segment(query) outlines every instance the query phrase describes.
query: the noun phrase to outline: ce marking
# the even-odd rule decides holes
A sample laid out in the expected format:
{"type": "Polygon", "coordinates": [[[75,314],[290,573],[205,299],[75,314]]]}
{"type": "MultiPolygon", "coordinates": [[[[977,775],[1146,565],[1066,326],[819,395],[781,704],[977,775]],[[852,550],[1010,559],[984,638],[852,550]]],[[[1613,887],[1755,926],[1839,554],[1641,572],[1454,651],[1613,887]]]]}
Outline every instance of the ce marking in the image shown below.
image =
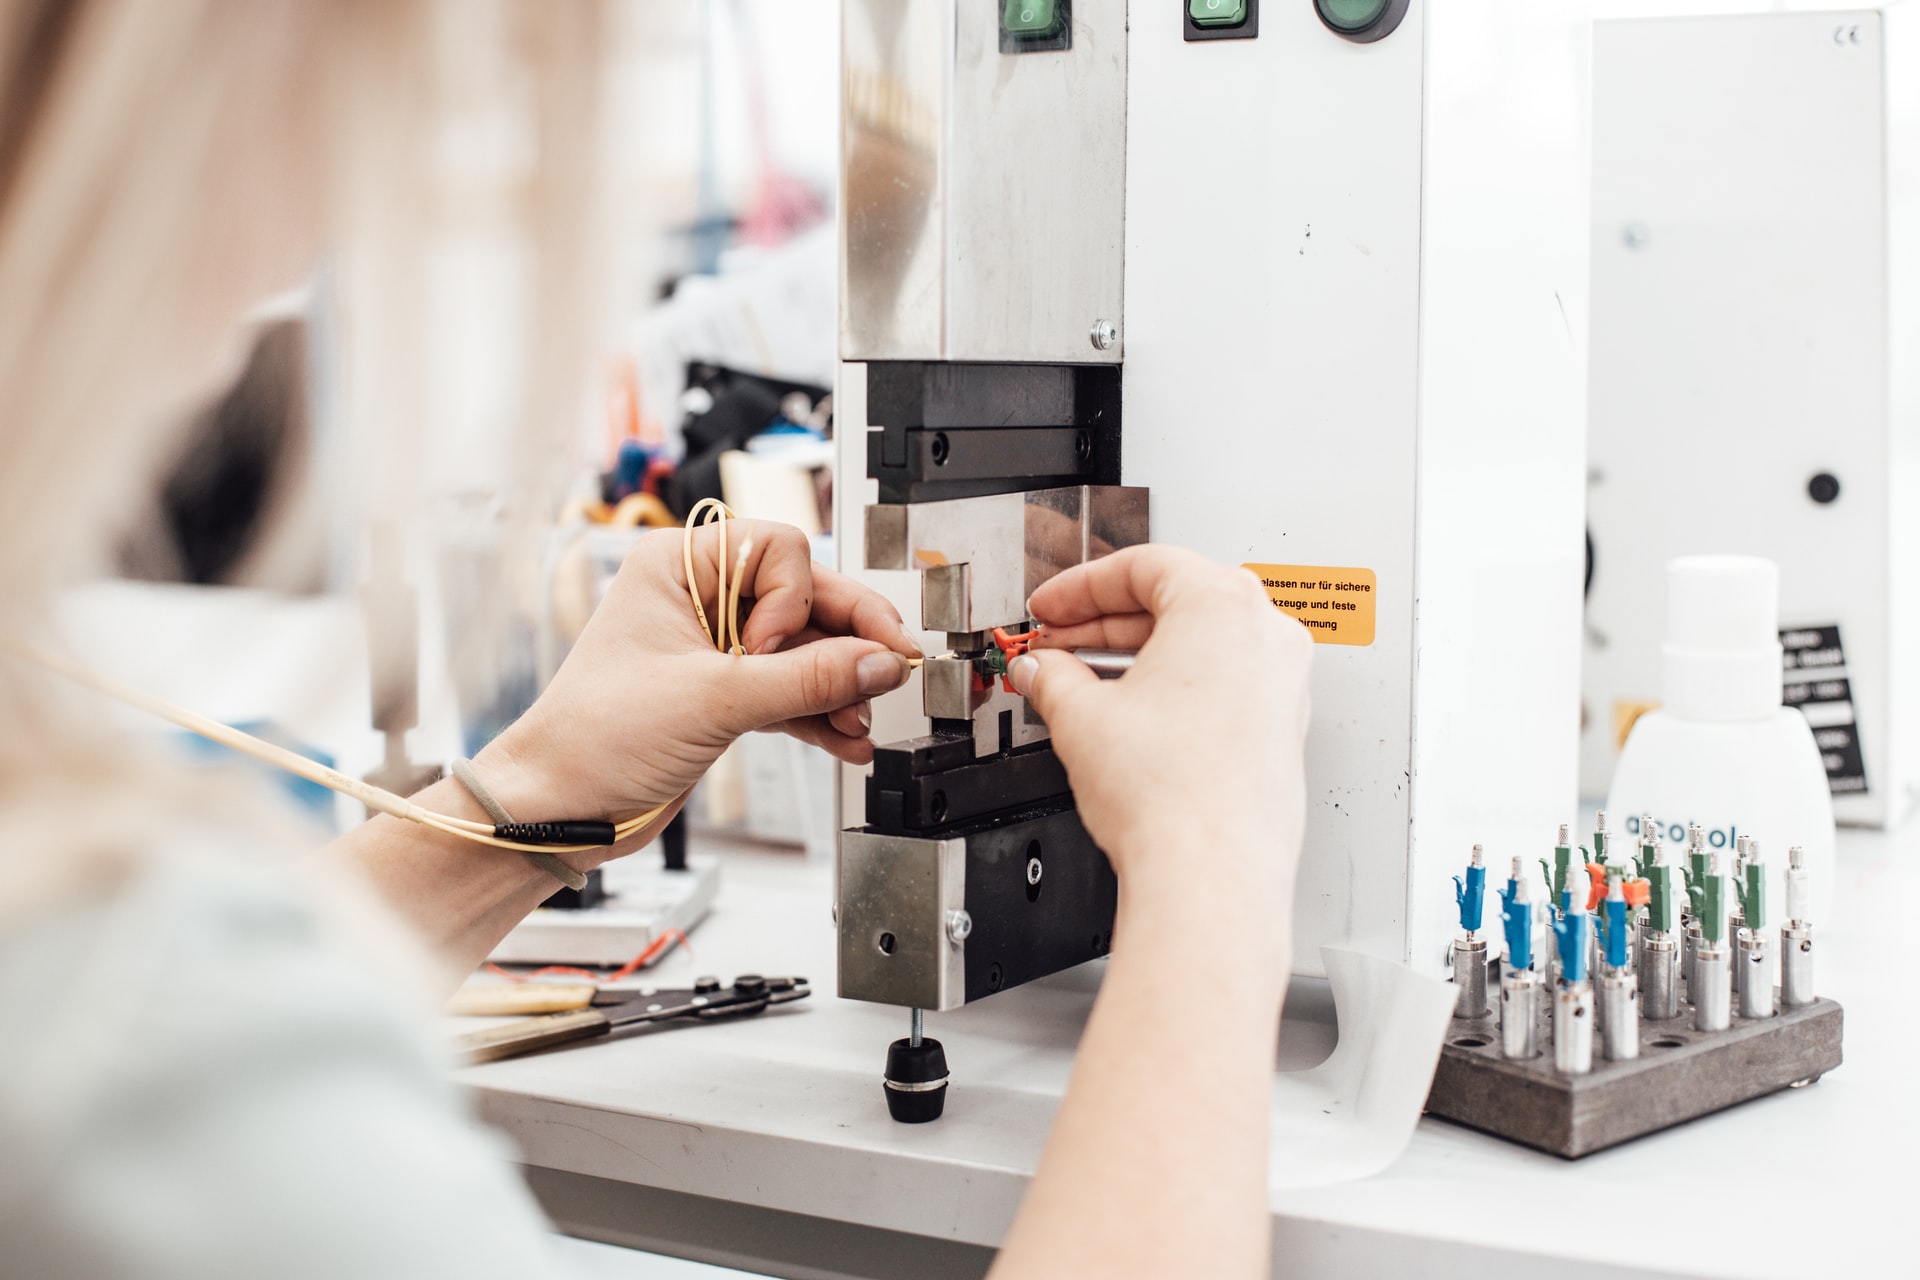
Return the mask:
{"type": "Polygon", "coordinates": [[[1845,46],[1850,44],[1857,46],[1862,44],[1861,29],[1858,24],[1835,26],[1831,37],[1836,45],[1845,46]]]}

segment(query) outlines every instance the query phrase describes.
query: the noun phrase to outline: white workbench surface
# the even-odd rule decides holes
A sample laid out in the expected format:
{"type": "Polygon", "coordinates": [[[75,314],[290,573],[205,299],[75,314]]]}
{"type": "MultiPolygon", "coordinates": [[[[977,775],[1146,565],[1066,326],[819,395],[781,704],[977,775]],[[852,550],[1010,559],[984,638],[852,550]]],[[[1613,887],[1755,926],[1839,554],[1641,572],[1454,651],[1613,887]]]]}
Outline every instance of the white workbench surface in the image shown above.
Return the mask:
{"type": "MultiPolygon", "coordinates": [[[[945,1117],[931,1126],[900,1126],[887,1119],[878,1082],[886,1043],[905,1032],[905,1012],[835,999],[827,868],[792,855],[730,850],[718,910],[694,935],[697,956],[675,955],[654,971],[664,981],[710,972],[802,973],[818,987],[811,1000],[735,1024],[664,1030],[462,1071],[482,1116],[517,1141],[535,1187],[564,1230],[784,1275],[978,1275],[1008,1225],[1044,1142],[1101,969],[1097,963],[928,1021],[955,1073],[945,1117]]],[[[1920,826],[1892,835],[1843,832],[1834,918],[1817,933],[1819,990],[1846,1006],[1845,1064],[1812,1087],[1781,1093],[1573,1163],[1427,1118],[1398,1164],[1369,1180],[1273,1195],[1276,1275],[1306,1276],[1531,1275],[1550,1264],[1558,1278],[1653,1273],[1757,1278],[1913,1274],[1914,1151],[1920,1136],[1920,1096],[1913,1084],[1920,1001],[1895,971],[1920,889],[1920,826]]],[[[1295,1048],[1325,1041],[1325,1029],[1300,1023],[1295,1048]]]]}

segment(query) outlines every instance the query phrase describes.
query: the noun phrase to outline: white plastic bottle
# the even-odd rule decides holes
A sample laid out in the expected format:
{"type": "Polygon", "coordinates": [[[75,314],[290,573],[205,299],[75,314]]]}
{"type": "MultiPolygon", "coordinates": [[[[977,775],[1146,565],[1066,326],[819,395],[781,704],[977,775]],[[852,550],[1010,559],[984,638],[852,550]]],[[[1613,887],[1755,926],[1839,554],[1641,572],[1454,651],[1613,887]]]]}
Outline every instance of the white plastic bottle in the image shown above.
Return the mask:
{"type": "Polygon", "coordinates": [[[1606,808],[1637,839],[1643,813],[1652,815],[1665,841],[1683,855],[1688,823],[1704,827],[1710,848],[1731,853],[1738,835],[1759,839],[1769,872],[1766,903],[1769,925],[1781,923],[1789,846],[1800,845],[1805,853],[1814,923],[1827,928],[1826,907],[1832,900],[1835,836],[1831,796],[1822,759],[1805,716],[1782,705],[1782,650],[1778,636],[1778,569],[1767,559],[1739,556],[1691,556],[1669,563],[1663,706],[1638,719],[1616,765],[1606,808]]]}

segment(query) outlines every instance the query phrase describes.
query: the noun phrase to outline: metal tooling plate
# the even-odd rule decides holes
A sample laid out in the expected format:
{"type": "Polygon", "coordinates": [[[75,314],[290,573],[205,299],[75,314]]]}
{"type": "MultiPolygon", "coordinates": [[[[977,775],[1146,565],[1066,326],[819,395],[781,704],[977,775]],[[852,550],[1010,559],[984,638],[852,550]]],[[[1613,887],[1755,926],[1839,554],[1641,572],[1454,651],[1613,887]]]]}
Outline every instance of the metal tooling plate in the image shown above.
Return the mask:
{"type": "Polygon", "coordinates": [[[1599,1055],[1601,1038],[1596,1030],[1594,1069],[1584,1076],[1565,1076],[1553,1067],[1550,1017],[1540,1017],[1540,1056],[1527,1062],[1502,1057],[1496,1018],[1455,1019],[1443,1048],[1427,1103],[1427,1113],[1567,1158],[1580,1157],[1818,1077],[1841,1064],[1842,1007],[1822,998],[1807,1006],[1755,1021],[1736,1017],[1725,1032],[1704,1033],[1693,1030],[1691,1007],[1683,1003],[1680,1017],[1657,1023],[1642,1021],[1640,1058],[1608,1062],[1599,1055]]]}

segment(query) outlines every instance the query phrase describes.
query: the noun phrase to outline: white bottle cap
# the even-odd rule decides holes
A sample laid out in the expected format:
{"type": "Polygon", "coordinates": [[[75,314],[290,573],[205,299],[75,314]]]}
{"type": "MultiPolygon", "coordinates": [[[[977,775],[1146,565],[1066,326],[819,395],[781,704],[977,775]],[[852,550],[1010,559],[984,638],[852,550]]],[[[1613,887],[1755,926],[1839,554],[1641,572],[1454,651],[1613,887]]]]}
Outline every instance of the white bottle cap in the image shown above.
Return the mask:
{"type": "Polygon", "coordinates": [[[1782,703],[1782,649],[1778,633],[1778,570],[1772,561],[1756,557],[1718,555],[1680,557],[1668,565],[1667,641],[1663,647],[1665,709],[1680,719],[1699,721],[1761,720],[1776,711],[1782,703]]]}

